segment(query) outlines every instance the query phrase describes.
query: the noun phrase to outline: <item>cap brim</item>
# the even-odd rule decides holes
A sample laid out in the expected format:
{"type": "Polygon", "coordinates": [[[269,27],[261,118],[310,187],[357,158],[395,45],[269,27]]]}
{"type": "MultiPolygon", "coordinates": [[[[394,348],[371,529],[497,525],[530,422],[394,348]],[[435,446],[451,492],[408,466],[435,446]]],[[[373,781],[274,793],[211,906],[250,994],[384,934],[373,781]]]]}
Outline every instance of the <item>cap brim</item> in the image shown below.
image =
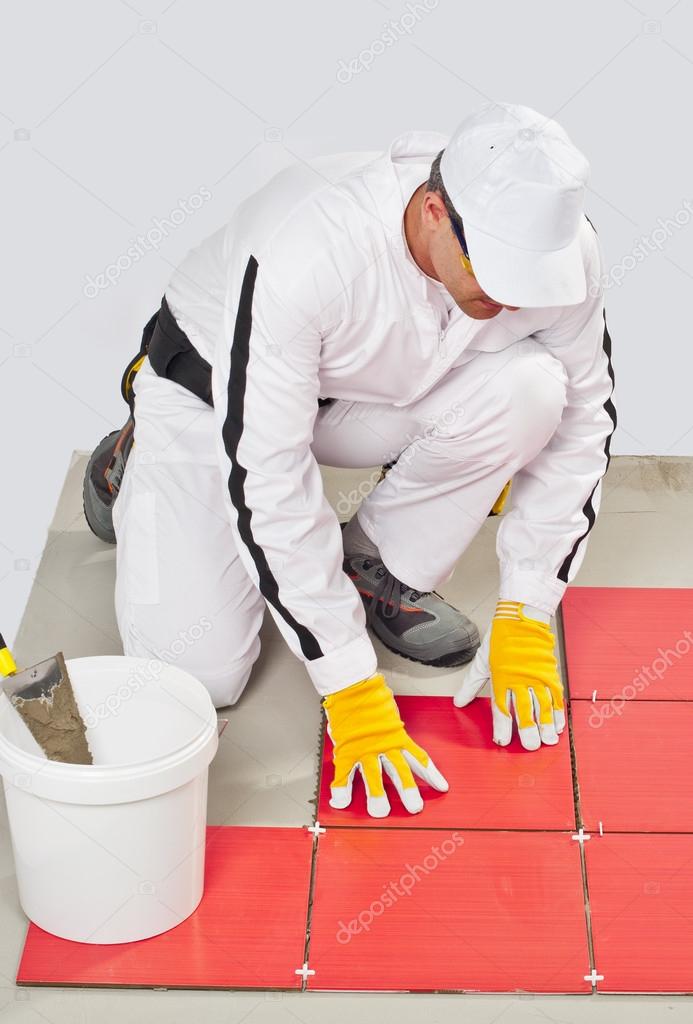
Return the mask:
{"type": "Polygon", "coordinates": [[[508,245],[465,222],[464,231],[473,270],[479,285],[491,299],[503,305],[525,307],[567,306],[581,303],[587,295],[587,283],[579,232],[571,243],[562,249],[549,252],[527,251],[508,245]]]}

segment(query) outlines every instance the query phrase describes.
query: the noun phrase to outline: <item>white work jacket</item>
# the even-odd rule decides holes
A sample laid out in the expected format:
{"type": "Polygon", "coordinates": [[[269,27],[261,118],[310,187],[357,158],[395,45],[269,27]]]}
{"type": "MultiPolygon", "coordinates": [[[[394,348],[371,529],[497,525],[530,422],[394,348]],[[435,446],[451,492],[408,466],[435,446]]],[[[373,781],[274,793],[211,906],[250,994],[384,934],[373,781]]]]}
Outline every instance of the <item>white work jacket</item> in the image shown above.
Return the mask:
{"type": "Polygon", "coordinates": [[[449,316],[440,293],[410,258],[403,234],[403,212],[412,193],[428,176],[431,162],[448,141],[442,134],[416,131],[398,136],[385,153],[344,154],[290,167],[240,204],[229,223],[190,253],[165,291],[172,313],[197,349],[211,363],[216,424],[216,452],[225,482],[223,497],[244,565],[259,588],[291,649],[303,660],[320,694],[330,693],[373,673],[376,660],[358,593],[342,568],[342,540],[337,518],[326,500],[311,444],[319,396],[405,406],[429,391],[452,368],[482,352],[497,351],[532,334],[565,366],[568,403],[558,430],[532,466],[532,477],[522,480],[524,517],[500,555],[500,595],[553,611],[584,556],[585,542],[595,518],[615,420],[608,335],[603,310],[601,249],[593,227],[585,217],[580,232],[589,294],[581,305],[505,311],[490,320],[472,320],[457,306],[449,316]]]}

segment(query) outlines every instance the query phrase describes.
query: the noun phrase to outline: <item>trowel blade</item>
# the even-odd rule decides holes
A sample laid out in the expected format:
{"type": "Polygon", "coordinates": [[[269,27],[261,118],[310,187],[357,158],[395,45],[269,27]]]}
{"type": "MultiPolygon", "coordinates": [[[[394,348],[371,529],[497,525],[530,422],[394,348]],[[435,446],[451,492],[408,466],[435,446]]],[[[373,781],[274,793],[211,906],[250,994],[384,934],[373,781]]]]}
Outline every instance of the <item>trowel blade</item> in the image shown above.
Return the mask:
{"type": "Polygon", "coordinates": [[[62,652],[58,652],[55,656],[38,663],[31,667],[15,673],[2,679],[3,688],[10,699],[21,698],[27,700],[38,698],[51,699],[55,687],[65,678],[69,678],[62,652]]]}

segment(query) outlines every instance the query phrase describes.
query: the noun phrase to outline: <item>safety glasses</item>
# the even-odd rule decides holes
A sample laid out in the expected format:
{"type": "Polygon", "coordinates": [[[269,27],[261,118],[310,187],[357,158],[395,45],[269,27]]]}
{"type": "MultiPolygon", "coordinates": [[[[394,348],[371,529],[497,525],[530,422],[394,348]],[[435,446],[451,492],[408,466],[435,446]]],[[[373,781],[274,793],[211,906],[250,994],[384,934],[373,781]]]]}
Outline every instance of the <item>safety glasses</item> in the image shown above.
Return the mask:
{"type": "Polygon", "coordinates": [[[474,273],[470,259],[468,250],[464,234],[462,228],[457,224],[453,218],[450,218],[450,222],[461,249],[460,260],[465,270],[469,273],[473,275],[474,273]]]}

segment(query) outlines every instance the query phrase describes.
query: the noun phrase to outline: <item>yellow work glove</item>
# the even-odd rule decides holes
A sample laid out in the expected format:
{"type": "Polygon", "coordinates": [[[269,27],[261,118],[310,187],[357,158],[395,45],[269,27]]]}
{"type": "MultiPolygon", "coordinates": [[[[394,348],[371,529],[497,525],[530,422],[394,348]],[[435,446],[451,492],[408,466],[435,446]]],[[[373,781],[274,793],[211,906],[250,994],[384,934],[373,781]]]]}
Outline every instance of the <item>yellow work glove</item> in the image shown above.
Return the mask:
{"type": "Polygon", "coordinates": [[[326,697],[323,704],[327,717],[328,731],[334,746],[333,758],[334,774],[329,805],[340,810],[351,804],[353,780],[358,769],[364,781],[369,815],[378,818],[388,816],[391,807],[383,785],[382,770],[389,776],[405,808],[411,813],[417,813],[423,809],[423,802],[414,778],[414,774],[440,792],[448,791],[448,784],[425,751],[410,739],[404,727],[393,694],[382,675],[379,673],[326,697]]]}
{"type": "Polygon", "coordinates": [[[549,625],[549,615],[518,602],[500,600],[497,606],[493,620],[454,700],[455,706],[464,707],[477,697],[490,679],[494,742],[505,747],[511,742],[513,715],[516,719],[520,741],[526,750],[536,750],[543,744],[555,745],[565,727],[565,713],[563,691],[554,650],[555,639],[549,625]]]}

